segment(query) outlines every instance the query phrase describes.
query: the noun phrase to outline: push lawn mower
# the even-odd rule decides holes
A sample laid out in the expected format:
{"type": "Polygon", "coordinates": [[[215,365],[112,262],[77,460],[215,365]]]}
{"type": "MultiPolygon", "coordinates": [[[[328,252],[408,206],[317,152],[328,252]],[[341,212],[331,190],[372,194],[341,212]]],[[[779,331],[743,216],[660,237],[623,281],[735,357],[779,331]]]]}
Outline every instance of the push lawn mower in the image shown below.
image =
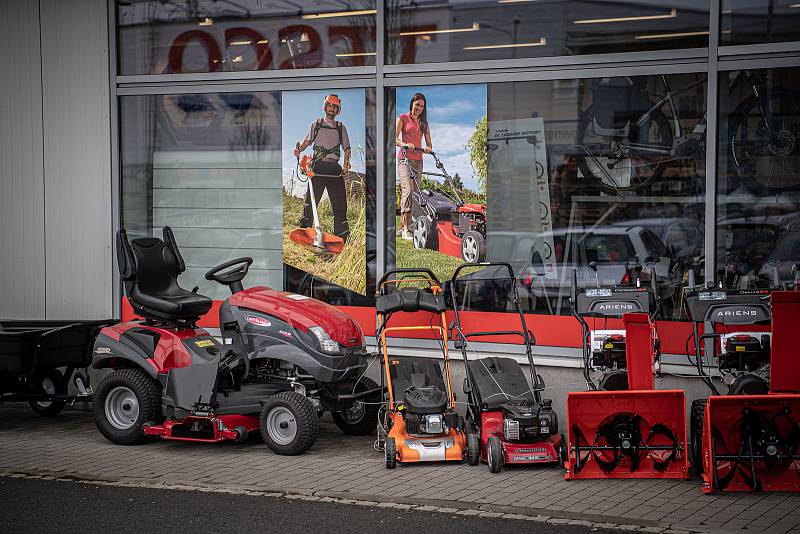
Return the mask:
{"type": "Polygon", "coordinates": [[[383,354],[384,373],[387,386],[388,403],[383,425],[379,429],[379,441],[384,436],[385,466],[393,470],[397,462],[462,461],[466,458],[471,465],[479,463],[479,448],[477,435],[467,436],[463,419],[456,411],[447,344],[446,306],[440,282],[429,269],[391,269],[379,280],[376,303],[378,329],[376,334],[383,354]],[[444,377],[438,363],[428,359],[389,357],[386,336],[391,332],[404,332],[421,330],[434,332],[441,344],[444,368],[444,377]],[[429,312],[435,315],[426,324],[415,326],[387,326],[391,317],[397,313],[429,312]]]}
{"type": "MultiPolygon", "coordinates": [[[[412,229],[414,247],[418,249],[431,249],[463,260],[469,263],[475,263],[484,259],[486,252],[486,205],[465,203],[459,195],[453,180],[436,154],[431,152],[437,169],[442,172],[423,172],[428,176],[437,176],[444,179],[444,184],[450,191],[449,195],[442,191],[422,190],[420,183],[420,174],[403,159],[399,164],[408,166],[410,174],[416,185],[415,190],[412,194],[412,229]]],[[[407,149],[403,149],[404,156],[407,149]]]]}
{"type": "Polygon", "coordinates": [[[250,432],[260,430],[265,443],[278,454],[292,455],[302,453],[314,444],[318,430],[318,416],[330,409],[336,424],[344,433],[367,435],[376,429],[378,386],[363,375],[366,368],[366,351],[362,332],[356,322],[338,309],[305,296],[259,287],[244,289],[242,282],[253,260],[247,257],[231,260],[210,270],[204,277],[228,286],[233,294],[221,304],[219,313],[222,343],[194,324],[212,305],[211,298],[179,288],[176,276],[186,269],[170,227],[164,227],[163,238],[142,238],[129,241],[123,229],[117,236],[118,263],[128,298],[135,313],[145,318],[104,328],[95,341],[93,367],[114,369],[96,389],[95,418],[99,431],[114,444],[134,444],[149,436],[191,441],[244,440],[250,432]]]}
{"type": "Polygon", "coordinates": [[[591,478],[687,478],[688,464],[685,451],[686,435],[684,392],[675,390],[654,391],[654,375],[658,368],[659,344],[651,313],[655,299],[655,288],[621,287],[578,289],[575,273],[572,282],[573,313],[582,326],[582,344],[585,378],[590,392],[569,392],[567,402],[567,417],[569,433],[569,451],[566,479],[591,478]],[[608,319],[621,317],[624,329],[614,332],[591,330],[585,317],[599,317],[606,323],[608,319]]]}
{"type": "Polygon", "coordinates": [[[532,464],[562,462],[566,460],[566,439],[559,433],[558,418],[550,399],[543,399],[544,382],[537,373],[532,354],[532,346],[535,342],[533,335],[528,329],[516,293],[516,280],[511,266],[506,263],[482,263],[458,266],[452,278],[450,290],[455,316],[456,339],[455,346],[461,349],[467,375],[463,388],[468,397],[467,419],[477,432],[481,447],[481,459],[487,463],[492,474],[499,472],[503,464],[532,464]],[[492,291],[511,294],[520,323],[521,330],[466,331],[462,322],[462,309],[473,284],[490,285],[492,291]],[[489,336],[515,336],[521,338],[524,344],[532,380],[530,385],[519,363],[511,357],[488,357],[470,361],[468,357],[468,344],[471,339],[489,336]],[[465,269],[479,267],[483,269],[458,277],[465,269]]]}
{"type": "Polygon", "coordinates": [[[317,254],[340,254],[344,248],[346,242],[340,237],[323,231],[320,222],[317,203],[314,191],[313,180],[315,176],[337,178],[337,176],[316,174],[312,169],[314,161],[310,155],[306,155],[298,160],[297,168],[307,179],[313,218],[313,228],[299,228],[290,232],[289,237],[295,243],[312,248],[317,254]]]}
{"type": "Polygon", "coordinates": [[[800,341],[800,292],[716,288],[713,283],[704,288],[692,288],[686,295],[688,313],[693,322],[696,368],[713,394],[707,399],[698,399],[692,403],[690,417],[692,456],[695,469],[703,475],[703,491],[707,493],[718,491],[800,491],[800,374],[797,370],[795,358],[800,341]],[[711,375],[705,372],[704,364],[713,359],[728,392],[720,395],[711,375]],[[711,326],[706,333],[700,333],[700,323],[711,326]],[[767,323],[771,325],[770,333],[766,331],[767,323]]]}

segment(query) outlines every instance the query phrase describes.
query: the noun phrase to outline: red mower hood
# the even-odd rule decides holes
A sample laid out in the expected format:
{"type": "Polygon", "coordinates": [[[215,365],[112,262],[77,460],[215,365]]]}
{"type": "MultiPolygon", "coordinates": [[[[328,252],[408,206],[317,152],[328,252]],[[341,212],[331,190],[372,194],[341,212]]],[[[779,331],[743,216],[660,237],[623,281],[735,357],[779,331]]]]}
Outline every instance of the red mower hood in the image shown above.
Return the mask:
{"type": "Polygon", "coordinates": [[[258,286],[238,292],[230,297],[229,301],[232,306],[242,307],[268,314],[284,321],[294,327],[306,332],[313,326],[320,326],[327,332],[330,337],[345,347],[358,347],[364,344],[362,331],[358,325],[351,317],[335,307],[310,297],[293,293],[274,290],[263,286],[258,286]]]}
{"type": "Polygon", "coordinates": [[[486,213],[486,206],[481,204],[474,204],[466,203],[459,207],[459,212],[470,213],[479,213],[485,215],[486,213]]]}

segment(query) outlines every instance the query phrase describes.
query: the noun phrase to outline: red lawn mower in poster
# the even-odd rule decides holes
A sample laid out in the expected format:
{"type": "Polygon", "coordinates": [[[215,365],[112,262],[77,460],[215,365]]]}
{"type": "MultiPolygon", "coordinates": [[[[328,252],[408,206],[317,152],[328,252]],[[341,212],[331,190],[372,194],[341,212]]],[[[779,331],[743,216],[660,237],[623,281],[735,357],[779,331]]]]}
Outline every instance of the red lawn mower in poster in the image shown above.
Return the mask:
{"type": "Polygon", "coordinates": [[[253,258],[237,258],[211,269],[204,277],[229,287],[232,293],[219,308],[222,343],[195,324],[212,306],[211,298],[180,288],[176,278],[186,267],[170,227],[163,227],[163,240],[152,237],[129,240],[123,229],[117,235],[118,262],[127,297],[135,313],[144,318],[103,328],[94,344],[92,367],[112,370],[98,386],[94,403],[96,426],[105,437],[116,444],[135,444],[152,435],[174,440],[209,442],[246,439],[249,433],[260,430],[265,443],[276,453],[287,455],[301,454],[315,443],[318,431],[318,416],[330,409],[336,423],[345,433],[364,435],[375,431],[380,388],[363,375],[367,366],[364,337],[356,322],[336,308],[306,296],[260,287],[244,289],[242,283],[253,258]]]}
{"type": "Polygon", "coordinates": [[[474,265],[468,264],[459,266],[452,277],[450,291],[455,317],[456,335],[454,345],[461,350],[467,374],[463,388],[468,397],[467,419],[480,438],[481,458],[493,473],[499,472],[504,464],[522,464],[563,463],[566,458],[566,441],[559,431],[558,418],[550,399],[543,399],[544,382],[537,372],[532,353],[533,335],[527,327],[517,296],[515,274],[508,263],[482,263],[474,265]],[[483,300],[481,294],[511,294],[520,323],[520,330],[470,331],[463,326],[462,313],[466,307],[477,312],[481,309],[473,303],[483,300]],[[470,342],[495,336],[511,336],[523,342],[532,380],[529,382],[519,363],[511,357],[487,357],[469,360],[470,342]]]}
{"type": "MultiPolygon", "coordinates": [[[[429,249],[461,259],[468,263],[476,263],[484,259],[486,252],[486,205],[465,203],[459,195],[453,180],[436,154],[431,152],[436,166],[441,172],[422,172],[426,176],[436,176],[444,178],[444,184],[450,192],[426,190],[421,188],[419,173],[409,166],[410,174],[416,185],[416,189],[412,194],[412,231],[414,247],[418,249],[429,249]]],[[[401,160],[400,165],[408,165],[401,160]]]]}
{"type": "Polygon", "coordinates": [[[566,479],[603,478],[688,478],[684,392],[679,390],[654,391],[654,374],[659,365],[659,343],[651,312],[655,308],[655,288],[625,287],[577,289],[577,281],[573,274],[572,302],[574,314],[582,326],[584,373],[590,392],[569,392],[567,402],[567,419],[569,442],[566,479]],[[624,327],[623,331],[593,330],[585,318],[604,321],[621,316],[624,327]],[[593,346],[591,340],[596,338],[600,341],[593,346]]]}
{"type": "Polygon", "coordinates": [[[693,402],[691,411],[692,451],[695,467],[703,476],[702,492],[735,491],[800,491],[800,373],[795,362],[800,340],[800,292],[709,288],[691,290],[686,297],[687,307],[694,324],[695,362],[698,372],[712,391],[712,396],[693,402]],[[703,368],[709,361],[715,361],[719,375],[728,388],[727,394],[721,394],[714,383],[714,377],[703,368]],[[701,323],[712,325],[708,333],[700,333],[701,323]],[[713,347],[712,357],[706,357],[706,347],[713,347]]]}

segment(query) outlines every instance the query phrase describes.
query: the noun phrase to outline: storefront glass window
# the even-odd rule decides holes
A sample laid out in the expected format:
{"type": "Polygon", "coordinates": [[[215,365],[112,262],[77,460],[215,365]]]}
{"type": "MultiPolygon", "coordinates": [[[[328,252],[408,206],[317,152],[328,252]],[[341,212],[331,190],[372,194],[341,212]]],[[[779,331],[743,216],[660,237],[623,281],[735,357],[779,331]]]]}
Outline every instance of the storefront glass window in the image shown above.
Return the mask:
{"type": "Polygon", "coordinates": [[[242,71],[375,65],[375,0],[339,2],[323,5],[305,0],[299,2],[250,0],[241,0],[236,2],[165,0],[136,0],[117,3],[120,75],[242,71]]]}
{"type": "Polygon", "coordinates": [[[365,305],[373,301],[368,286],[374,286],[374,152],[370,138],[374,138],[374,90],[348,89],[341,90],[132,96],[120,98],[122,224],[131,238],[161,235],[163,226],[171,226],[188,268],[179,279],[184,288],[199,287],[199,292],[220,300],[226,297],[229,289],[204,279],[207,270],[236,257],[249,256],[254,260],[244,286],[264,285],[310,295],[335,304],[365,305]],[[308,167],[300,166],[293,152],[300,142],[300,156],[308,156],[308,167]],[[317,225],[325,233],[324,247],[315,247],[317,225]],[[313,185],[319,201],[312,207],[308,184],[313,185]],[[328,249],[328,241],[338,244],[328,249]]]}
{"type": "Polygon", "coordinates": [[[795,286],[800,268],[800,136],[800,92],[795,89],[800,83],[800,68],[724,72],[720,76],[720,136],[718,157],[717,238],[717,276],[727,287],[746,288],[777,288],[795,286]]]}
{"type": "Polygon", "coordinates": [[[646,283],[655,276],[664,319],[681,318],[681,290],[691,278],[702,283],[704,241],[705,181],[706,77],[701,74],[497,83],[484,85],[396,88],[388,101],[397,101],[388,118],[401,135],[391,137],[391,145],[404,144],[413,137],[413,127],[406,132],[405,123],[418,93],[424,95],[427,107],[427,130],[436,156],[422,154],[418,194],[412,191],[407,225],[410,235],[403,238],[403,181],[415,173],[405,170],[402,151],[390,146],[387,172],[396,186],[394,226],[397,230],[395,263],[400,266],[423,261],[447,280],[459,262],[486,259],[511,263],[519,280],[524,309],[538,313],[566,315],[573,269],[581,286],[646,283]]]}
{"type": "Polygon", "coordinates": [[[731,0],[721,0],[720,45],[737,45],[763,43],[770,43],[800,40],[800,4],[795,0],[751,0],[747,2],[731,0]]]}
{"type": "Polygon", "coordinates": [[[709,20],[708,1],[675,3],[622,1],[613,3],[572,0],[503,0],[483,1],[451,0],[447,2],[396,0],[386,4],[386,23],[387,33],[386,56],[388,64],[403,64],[457,61],[473,61],[538,57],[613,53],[698,47],[707,47],[709,20]]]}

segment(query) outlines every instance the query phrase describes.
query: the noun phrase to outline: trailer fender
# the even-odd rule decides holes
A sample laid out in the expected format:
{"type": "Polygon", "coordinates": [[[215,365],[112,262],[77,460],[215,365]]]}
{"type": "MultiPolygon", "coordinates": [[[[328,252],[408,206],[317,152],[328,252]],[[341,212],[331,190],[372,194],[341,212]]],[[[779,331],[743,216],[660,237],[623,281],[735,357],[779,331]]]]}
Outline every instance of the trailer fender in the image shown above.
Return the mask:
{"type": "Polygon", "coordinates": [[[143,369],[155,379],[159,378],[157,371],[149,362],[152,355],[147,355],[141,348],[131,346],[125,343],[123,339],[115,340],[107,335],[101,333],[97,337],[94,343],[93,351],[92,368],[96,369],[109,368],[134,367],[143,369]]]}

